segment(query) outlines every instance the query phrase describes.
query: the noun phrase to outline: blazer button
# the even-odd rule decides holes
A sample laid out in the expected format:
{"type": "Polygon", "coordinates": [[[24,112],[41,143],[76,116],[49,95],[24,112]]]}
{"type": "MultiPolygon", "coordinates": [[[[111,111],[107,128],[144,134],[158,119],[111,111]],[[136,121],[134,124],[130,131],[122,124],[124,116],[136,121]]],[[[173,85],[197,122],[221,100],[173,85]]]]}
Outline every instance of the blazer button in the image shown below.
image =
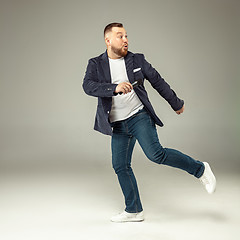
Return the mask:
{"type": "Polygon", "coordinates": [[[110,112],[111,111],[107,111],[108,115],[110,112]]]}

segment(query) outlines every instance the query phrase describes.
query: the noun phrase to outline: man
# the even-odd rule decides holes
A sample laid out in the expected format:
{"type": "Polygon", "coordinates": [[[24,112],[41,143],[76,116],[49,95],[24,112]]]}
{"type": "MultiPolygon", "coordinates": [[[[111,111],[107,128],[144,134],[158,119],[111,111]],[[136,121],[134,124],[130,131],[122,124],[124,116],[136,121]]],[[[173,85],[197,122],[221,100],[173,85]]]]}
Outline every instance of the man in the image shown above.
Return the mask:
{"type": "Polygon", "coordinates": [[[198,161],[176,150],[167,148],[163,148],[159,142],[155,125],[164,126],[155,113],[143,84],[138,85],[133,90],[133,85],[146,79],[150,82],[153,87],[170,105],[177,114],[183,113],[184,109],[184,101],[178,98],[176,94],[153,67],[146,61],[143,54],[134,54],[128,51],[128,40],[126,31],[121,23],[111,23],[105,27],[104,32],[105,41],[107,48],[106,52],[97,57],[90,59],[87,68],[83,83],[83,88],[87,95],[98,97],[98,104],[94,129],[104,134],[111,135],[112,137],[111,145],[112,149],[112,164],[118,178],[125,200],[126,209],[120,214],[111,218],[112,222],[142,221],[144,220],[142,204],[141,203],[136,180],[131,167],[131,160],[133,149],[137,139],[146,156],[152,161],[157,163],[179,168],[200,179],[209,194],[214,193],[216,186],[216,180],[208,163],[198,161]]]}

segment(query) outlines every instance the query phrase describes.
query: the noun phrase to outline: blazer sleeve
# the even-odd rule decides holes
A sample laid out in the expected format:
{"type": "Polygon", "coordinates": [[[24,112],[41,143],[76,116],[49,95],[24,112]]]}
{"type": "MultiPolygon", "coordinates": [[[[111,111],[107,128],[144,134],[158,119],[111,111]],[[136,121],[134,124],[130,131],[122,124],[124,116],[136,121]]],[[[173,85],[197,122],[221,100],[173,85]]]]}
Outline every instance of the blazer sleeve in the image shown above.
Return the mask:
{"type": "Polygon", "coordinates": [[[183,106],[184,105],[184,101],[177,97],[176,93],[170,88],[170,86],[161,76],[151,65],[151,64],[147,62],[144,56],[145,55],[142,55],[143,59],[143,70],[144,76],[151,84],[154,89],[168,102],[174,111],[180,110],[183,106]]]}
{"type": "Polygon", "coordinates": [[[85,93],[91,96],[100,97],[111,97],[116,95],[115,91],[117,84],[108,83],[100,82],[98,78],[97,69],[97,64],[95,59],[90,59],[88,63],[87,69],[85,75],[82,86],[85,93]]]}

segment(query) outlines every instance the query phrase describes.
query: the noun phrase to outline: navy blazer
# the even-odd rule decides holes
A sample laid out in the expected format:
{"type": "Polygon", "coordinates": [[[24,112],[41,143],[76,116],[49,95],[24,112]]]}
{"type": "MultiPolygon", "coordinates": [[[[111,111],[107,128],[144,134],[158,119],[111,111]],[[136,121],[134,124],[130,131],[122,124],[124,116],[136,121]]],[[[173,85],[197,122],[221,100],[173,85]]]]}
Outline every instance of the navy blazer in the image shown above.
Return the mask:
{"type": "MultiPolygon", "coordinates": [[[[98,97],[98,103],[95,121],[94,129],[104,134],[112,135],[112,129],[109,120],[109,114],[111,110],[112,101],[112,97],[116,95],[114,92],[117,84],[111,84],[111,78],[108,55],[106,50],[106,52],[97,57],[93,58],[89,60],[87,68],[83,82],[83,88],[86,94],[93,96],[98,97]]],[[[181,109],[184,103],[184,101],[178,98],[176,94],[165,81],[160,75],[145,59],[144,54],[136,54],[128,52],[124,59],[125,59],[126,70],[130,84],[137,80],[142,79],[142,80],[147,79],[151,84],[154,89],[169,103],[172,108],[176,111],[181,109]]],[[[144,85],[140,85],[134,89],[135,92],[143,104],[145,108],[158,126],[163,126],[163,124],[156,114],[150,102],[146,91],[144,85]]]]}

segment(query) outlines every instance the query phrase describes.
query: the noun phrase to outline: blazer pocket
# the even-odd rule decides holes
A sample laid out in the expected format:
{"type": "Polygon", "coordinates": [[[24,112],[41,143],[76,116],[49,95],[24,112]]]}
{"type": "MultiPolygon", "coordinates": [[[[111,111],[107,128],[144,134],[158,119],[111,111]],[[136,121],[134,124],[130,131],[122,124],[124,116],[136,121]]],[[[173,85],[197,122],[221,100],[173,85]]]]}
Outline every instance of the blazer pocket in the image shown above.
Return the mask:
{"type": "Polygon", "coordinates": [[[141,70],[134,72],[134,78],[135,80],[144,79],[144,76],[141,70]]]}

